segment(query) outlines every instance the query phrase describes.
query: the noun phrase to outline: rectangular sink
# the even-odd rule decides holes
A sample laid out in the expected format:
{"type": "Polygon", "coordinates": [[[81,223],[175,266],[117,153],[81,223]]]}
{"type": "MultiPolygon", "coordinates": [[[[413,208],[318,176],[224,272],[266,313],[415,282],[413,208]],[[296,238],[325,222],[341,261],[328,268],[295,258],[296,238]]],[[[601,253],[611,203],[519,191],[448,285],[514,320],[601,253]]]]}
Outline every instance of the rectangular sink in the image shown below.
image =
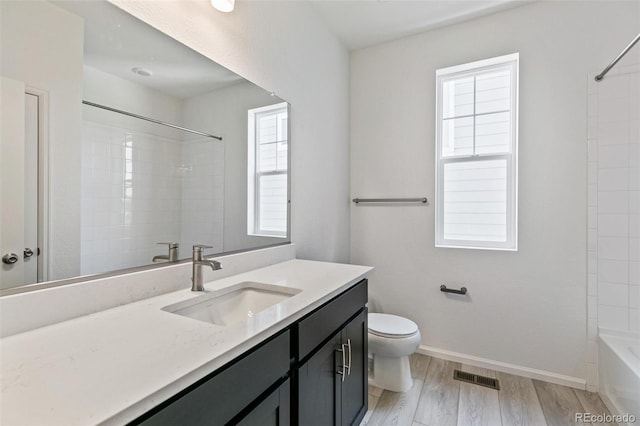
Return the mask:
{"type": "Polygon", "coordinates": [[[236,284],[224,289],[205,294],[197,298],[162,307],[162,310],[183,316],[221,326],[231,325],[251,318],[258,313],[291,297],[301,292],[300,289],[248,281],[236,284]]]}

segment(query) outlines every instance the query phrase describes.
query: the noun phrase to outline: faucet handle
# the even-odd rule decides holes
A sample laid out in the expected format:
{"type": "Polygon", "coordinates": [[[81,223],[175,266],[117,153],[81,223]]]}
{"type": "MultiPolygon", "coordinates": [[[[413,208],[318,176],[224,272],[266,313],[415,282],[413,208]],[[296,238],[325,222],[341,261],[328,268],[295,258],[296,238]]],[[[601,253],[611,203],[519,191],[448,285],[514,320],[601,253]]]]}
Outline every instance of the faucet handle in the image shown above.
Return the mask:
{"type": "Polygon", "coordinates": [[[161,245],[168,245],[169,249],[177,248],[179,247],[179,243],[175,242],[159,242],[156,244],[161,245]]]}
{"type": "Polygon", "coordinates": [[[213,247],[205,245],[199,244],[194,244],[193,247],[193,258],[194,262],[196,261],[200,261],[204,260],[204,255],[203,253],[205,249],[211,248],[213,247]]]}
{"type": "Polygon", "coordinates": [[[193,247],[194,251],[196,250],[200,251],[206,249],[212,248],[214,247],[206,245],[200,244],[194,244],[193,247]]]}

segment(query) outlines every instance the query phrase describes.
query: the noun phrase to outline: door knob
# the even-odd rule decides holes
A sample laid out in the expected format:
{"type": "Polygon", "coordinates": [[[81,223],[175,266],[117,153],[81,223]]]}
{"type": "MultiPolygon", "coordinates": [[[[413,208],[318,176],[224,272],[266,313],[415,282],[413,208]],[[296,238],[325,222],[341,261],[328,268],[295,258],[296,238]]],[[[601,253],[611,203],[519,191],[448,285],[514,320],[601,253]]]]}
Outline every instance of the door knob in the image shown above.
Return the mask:
{"type": "Polygon", "coordinates": [[[5,254],[2,258],[2,262],[6,264],[12,264],[16,263],[19,259],[17,254],[13,253],[7,253],[9,254],[5,254]]]}
{"type": "Polygon", "coordinates": [[[33,256],[34,253],[32,249],[28,248],[25,248],[23,253],[24,257],[24,258],[28,258],[32,256],[33,256]]]}

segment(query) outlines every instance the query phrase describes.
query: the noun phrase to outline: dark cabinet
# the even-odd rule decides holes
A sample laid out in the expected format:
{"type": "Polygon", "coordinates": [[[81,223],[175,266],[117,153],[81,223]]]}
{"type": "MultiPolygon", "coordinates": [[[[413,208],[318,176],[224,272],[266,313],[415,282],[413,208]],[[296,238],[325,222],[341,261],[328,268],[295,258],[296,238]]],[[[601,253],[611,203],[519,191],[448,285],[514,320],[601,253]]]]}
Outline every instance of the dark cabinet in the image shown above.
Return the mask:
{"type": "Polygon", "coordinates": [[[341,393],[340,397],[341,417],[341,425],[358,425],[364,416],[367,410],[368,396],[368,377],[367,373],[368,361],[367,339],[368,335],[367,318],[367,310],[363,309],[360,314],[349,322],[342,331],[342,342],[348,344],[344,347],[348,352],[347,354],[348,368],[346,376],[341,376],[341,393]]]}
{"type": "MultiPolygon", "coordinates": [[[[156,425],[165,425],[169,426],[182,425],[196,426],[201,425],[218,425],[235,424],[252,405],[261,402],[273,387],[286,380],[290,370],[290,332],[287,330],[259,345],[224,367],[189,387],[132,422],[131,424],[156,425]]],[[[274,424],[289,425],[288,421],[274,424]]]]}
{"type": "Polygon", "coordinates": [[[337,373],[338,369],[343,367],[339,364],[339,357],[336,349],[341,346],[341,335],[338,334],[321,347],[297,370],[298,376],[298,424],[307,426],[322,425],[322,426],[340,424],[340,419],[336,403],[340,389],[340,383],[337,373]]]}
{"type": "Polygon", "coordinates": [[[176,395],[130,423],[136,425],[204,425],[283,426],[296,425],[303,426],[358,425],[367,409],[367,280],[362,280],[284,330],[176,395]]]}
{"type": "Polygon", "coordinates": [[[298,330],[300,353],[306,355],[301,361],[297,371],[298,390],[297,399],[297,423],[304,426],[349,425],[359,425],[367,410],[367,311],[365,307],[367,290],[365,280],[300,322],[298,330]],[[320,340],[329,328],[332,333],[328,339],[320,340]],[[323,342],[314,348],[311,342],[315,339],[323,342]],[[336,321],[340,323],[339,328],[327,327],[327,324],[335,325],[336,321]]]}
{"type": "Polygon", "coordinates": [[[290,380],[288,379],[261,402],[240,420],[237,424],[239,426],[288,426],[291,424],[290,417],[291,413],[290,400],[290,380]]]}

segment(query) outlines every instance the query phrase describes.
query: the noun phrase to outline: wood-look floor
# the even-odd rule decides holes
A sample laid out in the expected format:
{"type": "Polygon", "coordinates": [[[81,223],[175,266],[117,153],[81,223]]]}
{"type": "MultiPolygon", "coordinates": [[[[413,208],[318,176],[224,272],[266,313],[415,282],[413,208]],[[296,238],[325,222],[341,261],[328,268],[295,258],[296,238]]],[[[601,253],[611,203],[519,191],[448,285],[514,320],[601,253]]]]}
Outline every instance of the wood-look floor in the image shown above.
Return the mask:
{"type": "Polygon", "coordinates": [[[360,426],[497,426],[559,426],[581,424],[575,422],[575,413],[610,414],[597,394],[508,374],[429,357],[421,354],[415,354],[410,357],[413,380],[413,387],[405,393],[392,392],[369,386],[369,409],[360,426]],[[499,379],[500,391],[452,379],[454,369],[499,379]]]}

